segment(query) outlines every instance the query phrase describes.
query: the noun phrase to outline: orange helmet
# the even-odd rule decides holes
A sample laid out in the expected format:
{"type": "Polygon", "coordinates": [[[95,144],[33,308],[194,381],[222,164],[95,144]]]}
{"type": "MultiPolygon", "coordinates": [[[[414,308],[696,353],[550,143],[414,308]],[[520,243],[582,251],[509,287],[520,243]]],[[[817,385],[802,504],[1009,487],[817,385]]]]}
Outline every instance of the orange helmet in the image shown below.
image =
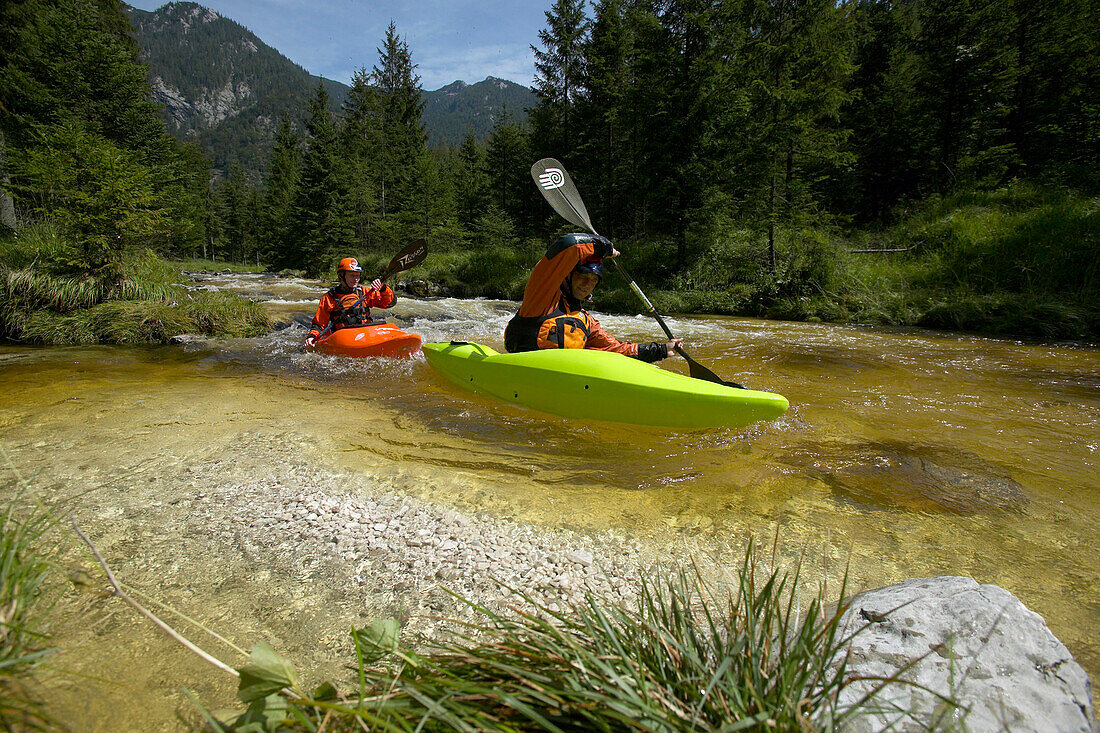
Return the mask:
{"type": "Polygon", "coordinates": [[[351,257],[341,259],[337,268],[338,274],[346,271],[357,272],[361,272],[362,269],[357,260],[351,257]]]}

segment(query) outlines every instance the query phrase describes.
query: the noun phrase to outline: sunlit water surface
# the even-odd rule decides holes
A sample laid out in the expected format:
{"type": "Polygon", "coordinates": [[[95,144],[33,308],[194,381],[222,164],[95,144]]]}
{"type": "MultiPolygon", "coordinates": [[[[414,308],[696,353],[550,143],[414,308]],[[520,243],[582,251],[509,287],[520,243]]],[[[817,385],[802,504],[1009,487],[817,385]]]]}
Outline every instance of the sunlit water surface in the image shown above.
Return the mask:
{"type": "MultiPolygon", "coordinates": [[[[203,276],[199,287],[234,290],[262,302],[290,326],[263,337],[170,347],[0,348],[0,426],[13,463],[33,472],[94,477],[98,468],[179,467],[246,432],[302,442],[303,454],[340,471],[364,472],[397,465],[416,478],[409,491],[440,501],[542,524],[588,529],[616,528],[642,537],[680,533],[692,542],[724,547],[751,534],[768,541],[777,530],[783,544],[849,561],[856,586],[873,587],[912,577],[959,574],[1003,586],[1043,616],[1095,680],[1100,669],[1099,535],[1100,349],[1070,344],[1032,344],[938,333],[713,317],[674,317],[667,320],[695,358],[727,378],[787,396],[792,407],[782,419],[741,430],[678,431],[566,420],[466,393],[436,375],[419,355],[411,360],[349,359],[299,352],[309,318],[324,287],[318,282],[251,275],[203,276]]],[[[503,301],[399,298],[390,320],[430,341],[469,339],[503,350],[502,331],[517,304],[503,301]]],[[[603,326],[623,339],[654,340],[658,328],[646,317],[601,316],[603,326]]],[[[687,371],[679,359],[664,362],[666,368],[687,371]]]]}

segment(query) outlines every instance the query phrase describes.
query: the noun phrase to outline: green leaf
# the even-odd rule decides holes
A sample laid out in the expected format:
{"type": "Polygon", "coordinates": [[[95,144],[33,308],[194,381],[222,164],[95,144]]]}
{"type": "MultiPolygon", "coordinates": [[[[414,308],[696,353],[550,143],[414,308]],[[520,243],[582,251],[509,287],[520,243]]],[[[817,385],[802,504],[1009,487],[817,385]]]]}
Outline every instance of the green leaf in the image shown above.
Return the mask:
{"type": "Polygon", "coordinates": [[[352,629],[352,636],[364,664],[369,664],[396,650],[398,643],[400,624],[395,618],[375,620],[371,625],[360,629],[352,629]]]}
{"type": "Polygon", "coordinates": [[[234,723],[232,729],[234,733],[276,733],[289,718],[289,708],[287,700],[281,694],[273,694],[253,702],[248,708],[234,723]]]}
{"type": "Polygon", "coordinates": [[[326,681],[316,688],[312,696],[312,700],[320,702],[328,702],[337,700],[339,696],[338,691],[332,683],[326,681]]]}
{"type": "Polygon", "coordinates": [[[277,693],[284,688],[297,686],[297,675],[292,665],[283,657],[264,642],[258,642],[253,646],[249,664],[239,669],[240,678],[238,695],[242,702],[251,703],[277,693]]]}

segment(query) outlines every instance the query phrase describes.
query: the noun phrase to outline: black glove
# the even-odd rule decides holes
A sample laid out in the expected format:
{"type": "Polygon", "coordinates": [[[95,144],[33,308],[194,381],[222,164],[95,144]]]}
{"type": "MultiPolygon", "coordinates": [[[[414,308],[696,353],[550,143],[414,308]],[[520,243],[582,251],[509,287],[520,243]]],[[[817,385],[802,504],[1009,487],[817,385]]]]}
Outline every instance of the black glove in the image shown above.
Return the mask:
{"type": "Polygon", "coordinates": [[[612,242],[608,239],[600,235],[593,235],[593,241],[595,245],[594,252],[595,255],[601,258],[609,257],[614,253],[615,248],[612,242]]]}

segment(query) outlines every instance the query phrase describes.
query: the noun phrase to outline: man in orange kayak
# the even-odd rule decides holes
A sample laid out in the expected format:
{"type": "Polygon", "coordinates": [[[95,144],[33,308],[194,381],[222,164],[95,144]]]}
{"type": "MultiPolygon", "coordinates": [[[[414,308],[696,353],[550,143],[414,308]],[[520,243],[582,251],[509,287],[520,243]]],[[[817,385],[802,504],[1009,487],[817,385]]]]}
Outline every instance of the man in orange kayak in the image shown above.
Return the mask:
{"type": "Polygon", "coordinates": [[[321,299],[303,348],[312,348],[320,336],[328,331],[371,322],[369,307],[389,308],[397,301],[394,292],[379,279],[374,279],[366,290],[358,285],[362,269],[355,258],[348,257],[340,260],[337,270],[338,276],[338,284],[327,292],[321,299]]]}
{"type": "Polygon", "coordinates": [[[575,233],[561,236],[549,246],[545,256],[536,265],[525,288],[523,301],[517,314],[509,322],[505,332],[505,346],[509,353],[554,348],[585,348],[617,352],[652,363],[670,356],[683,341],[679,338],[663,343],[640,344],[620,341],[606,332],[582,306],[592,300],[591,294],[602,277],[602,260],[619,255],[610,240],[598,235],[575,233]]]}

